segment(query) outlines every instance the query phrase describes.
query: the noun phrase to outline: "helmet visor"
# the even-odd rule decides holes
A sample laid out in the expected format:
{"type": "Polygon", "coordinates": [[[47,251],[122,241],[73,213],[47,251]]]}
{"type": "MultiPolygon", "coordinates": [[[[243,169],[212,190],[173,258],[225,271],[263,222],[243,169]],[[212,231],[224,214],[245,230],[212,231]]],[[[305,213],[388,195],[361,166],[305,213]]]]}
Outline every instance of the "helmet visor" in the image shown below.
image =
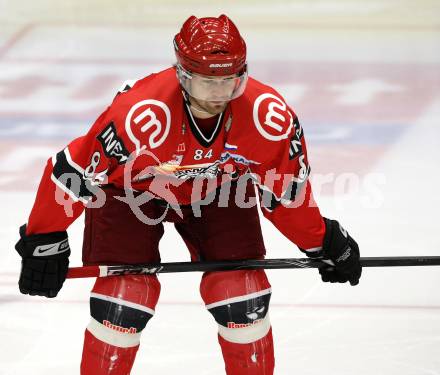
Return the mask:
{"type": "Polygon", "coordinates": [[[228,76],[207,76],[187,71],[179,63],[177,66],[177,76],[184,90],[191,96],[199,100],[216,102],[229,101],[238,97],[243,94],[246,86],[248,76],[246,67],[241,73],[228,76]]]}

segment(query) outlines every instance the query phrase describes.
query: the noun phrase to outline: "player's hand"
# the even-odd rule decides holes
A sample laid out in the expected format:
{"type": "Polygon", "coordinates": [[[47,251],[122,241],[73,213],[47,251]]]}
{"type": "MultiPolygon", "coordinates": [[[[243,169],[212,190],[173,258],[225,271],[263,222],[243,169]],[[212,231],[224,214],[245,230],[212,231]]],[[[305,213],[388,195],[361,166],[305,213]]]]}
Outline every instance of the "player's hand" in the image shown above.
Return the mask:
{"type": "Polygon", "coordinates": [[[37,295],[53,298],[57,295],[63,284],[66,278],[69,262],[68,258],[70,254],[67,232],[55,232],[42,234],[26,235],[26,225],[20,226],[20,239],[15,246],[15,248],[22,258],[22,265],[19,282],[19,286],[20,292],[24,294],[37,295]]]}
{"type": "Polygon", "coordinates": [[[323,261],[331,264],[318,268],[321,275],[322,281],[327,282],[336,283],[334,282],[343,283],[349,281],[352,286],[357,285],[361,276],[362,270],[360,262],[360,256],[359,247],[357,243],[339,223],[338,221],[325,218],[326,232],[324,238],[322,253],[323,261]]]}

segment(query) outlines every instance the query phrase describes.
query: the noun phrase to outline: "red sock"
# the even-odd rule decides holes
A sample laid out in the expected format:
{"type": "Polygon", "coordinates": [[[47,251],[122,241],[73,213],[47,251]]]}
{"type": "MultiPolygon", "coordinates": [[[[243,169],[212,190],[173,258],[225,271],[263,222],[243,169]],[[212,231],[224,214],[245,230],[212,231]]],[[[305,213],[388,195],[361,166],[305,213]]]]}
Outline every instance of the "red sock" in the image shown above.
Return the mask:
{"type": "Polygon", "coordinates": [[[222,337],[218,336],[225,363],[226,373],[228,375],[273,375],[275,362],[273,344],[272,329],[270,329],[266,336],[254,342],[246,344],[233,343],[226,340],[222,337]]]}
{"type": "Polygon", "coordinates": [[[96,338],[86,329],[85,334],[80,375],[129,375],[132,368],[139,345],[133,347],[123,348],[114,346],[106,343],[96,338]]]}

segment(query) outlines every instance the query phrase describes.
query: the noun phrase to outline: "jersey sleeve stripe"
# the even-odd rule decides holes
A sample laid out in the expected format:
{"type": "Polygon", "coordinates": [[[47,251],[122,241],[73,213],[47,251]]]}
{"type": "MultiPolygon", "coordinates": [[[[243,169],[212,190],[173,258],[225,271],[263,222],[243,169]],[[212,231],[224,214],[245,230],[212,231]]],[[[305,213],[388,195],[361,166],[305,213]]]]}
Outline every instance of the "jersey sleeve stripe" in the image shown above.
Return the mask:
{"type": "Polygon", "coordinates": [[[56,160],[53,166],[53,170],[51,178],[53,182],[70,196],[74,200],[86,203],[95,195],[98,188],[97,186],[93,186],[90,180],[86,179],[84,175],[84,169],[73,161],[68,148],[56,154],[56,160]]]}

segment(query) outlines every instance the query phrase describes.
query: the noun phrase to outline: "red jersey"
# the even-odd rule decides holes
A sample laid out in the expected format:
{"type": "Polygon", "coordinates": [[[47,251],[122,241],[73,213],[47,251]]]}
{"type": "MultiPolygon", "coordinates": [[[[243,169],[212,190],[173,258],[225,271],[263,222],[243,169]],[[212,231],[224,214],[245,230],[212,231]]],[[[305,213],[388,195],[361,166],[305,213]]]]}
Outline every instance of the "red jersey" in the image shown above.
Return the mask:
{"type": "Polygon", "coordinates": [[[175,68],[170,68],[124,86],[106,110],[96,121],[87,134],[74,140],[64,149],[48,161],[27,226],[28,234],[66,230],[71,223],[81,214],[82,210],[102,193],[100,186],[110,184],[133,191],[146,192],[156,198],[168,201],[172,205],[189,204],[205,199],[209,192],[231,179],[252,179],[258,189],[263,214],[289,239],[303,249],[321,248],[325,229],[324,221],[314,201],[308,179],[310,171],[303,131],[296,115],[275,90],[249,77],[245,93],[231,102],[220,116],[210,136],[200,129],[190,110],[176,76],[175,68]]]}

